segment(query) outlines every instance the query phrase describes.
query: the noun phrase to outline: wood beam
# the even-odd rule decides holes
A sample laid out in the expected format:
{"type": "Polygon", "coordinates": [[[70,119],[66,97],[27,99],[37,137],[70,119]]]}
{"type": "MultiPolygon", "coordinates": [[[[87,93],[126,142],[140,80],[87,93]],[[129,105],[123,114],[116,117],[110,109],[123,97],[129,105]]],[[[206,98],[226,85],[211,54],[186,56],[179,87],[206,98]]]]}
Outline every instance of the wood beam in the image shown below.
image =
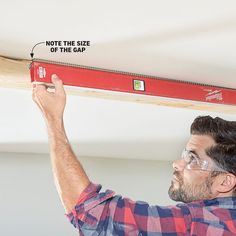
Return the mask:
{"type": "MultiPolygon", "coordinates": [[[[73,87],[66,87],[67,94],[98,98],[122,101],[134,102],[146,104],[151,104],[171,107],[180,108],[185,108],[189,109],[206,111],[215,112],[219,112],[232,114],[236,114],[236,106],[225,105],[217,104],[212,104],[203,102],[199,102],[177,99],[173,99],[167,98],[150,96],[144,95],[130,94],[118,92],[114,92],[98,90],[73,87]]],[[[8,88],[21,89],[25,89],[29,90],[32,88],[30,80],[29,68],[30,62],[29,60],[25,60],[9,58],[0,56],[0,87],[8,88]]]]}

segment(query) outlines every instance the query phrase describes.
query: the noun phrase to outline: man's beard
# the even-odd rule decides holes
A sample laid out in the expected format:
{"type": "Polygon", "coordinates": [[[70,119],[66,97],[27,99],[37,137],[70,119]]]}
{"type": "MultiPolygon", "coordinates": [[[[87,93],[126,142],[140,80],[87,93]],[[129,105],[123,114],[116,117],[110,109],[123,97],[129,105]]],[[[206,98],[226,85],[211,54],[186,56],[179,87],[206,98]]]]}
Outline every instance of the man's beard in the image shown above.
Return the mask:
{"type": "Polygon", "coordinates": [[[168,192],[170,198],[175,201],[180,201],[186,203],[199,200],[210,199],[212,195],[211,189],[212,183],[212,176],[207,177],[205,181],[202,183],[197,184],[193,183],[193,184],[184,183],[184,181],[182,177],[179,172],[175,171],[173,174],[177,179],[177,183],[175,183],[172,181],[171,185],[168,192]],[[176,186],[178,184],[177,188],[176,186]]]}

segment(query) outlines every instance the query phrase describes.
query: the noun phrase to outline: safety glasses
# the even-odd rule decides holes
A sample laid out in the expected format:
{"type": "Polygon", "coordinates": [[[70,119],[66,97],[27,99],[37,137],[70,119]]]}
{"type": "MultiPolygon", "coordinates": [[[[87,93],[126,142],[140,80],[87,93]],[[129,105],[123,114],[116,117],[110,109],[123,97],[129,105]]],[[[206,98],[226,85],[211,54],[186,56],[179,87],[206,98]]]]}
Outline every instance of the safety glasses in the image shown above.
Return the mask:
{"type": "Polygon", "coordinates": [[[219,167],[215,164],[212,166],[211,167],[209,161],[198,158],[200,157],[194,153],[193,152],[188,150],[185,148],[182,153],[181,158],[186,162],[186,166],[185,168],[189,170],[197,170],[210,171],[214,172],[212,171],[223,172],[225,173],[228,172],[220,167],[219,167]]]}

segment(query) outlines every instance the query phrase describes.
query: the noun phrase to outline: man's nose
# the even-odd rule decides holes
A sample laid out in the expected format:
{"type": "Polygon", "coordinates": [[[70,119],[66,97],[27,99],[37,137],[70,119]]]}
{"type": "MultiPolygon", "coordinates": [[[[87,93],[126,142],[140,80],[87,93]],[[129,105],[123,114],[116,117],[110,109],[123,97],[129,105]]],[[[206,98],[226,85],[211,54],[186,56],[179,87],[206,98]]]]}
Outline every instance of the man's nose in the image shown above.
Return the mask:
{"type": "Polygon", "coordinates": [[[186,162],[184,160],[180,159],[178,160],[173,161],[173,162],[172,166],[175,171],[183,171],[186,165],[186,162]]]}

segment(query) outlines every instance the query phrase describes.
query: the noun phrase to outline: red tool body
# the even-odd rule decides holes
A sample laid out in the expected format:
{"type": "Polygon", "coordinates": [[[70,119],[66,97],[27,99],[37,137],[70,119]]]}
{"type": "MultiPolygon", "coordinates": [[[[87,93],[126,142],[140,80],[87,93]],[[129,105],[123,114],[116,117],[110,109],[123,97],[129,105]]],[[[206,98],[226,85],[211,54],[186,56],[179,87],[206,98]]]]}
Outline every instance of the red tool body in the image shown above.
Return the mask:
{"type": "Polygon", "coordinates": [[[70,64],[34,59],[30,67],[31,79],[32,82],[38,82],[51,83],[51,74],[57,74],[65,85],[96,89],[121,92],[136,94],[140,94],[152,96],[164,97],[198,101],[202,102],[233,105],[236,105],[236,89],[227,88],[181,81],[160,78],[156,77],[124,72],[101,69],[92,67],[88,67],[70,64]]]}

